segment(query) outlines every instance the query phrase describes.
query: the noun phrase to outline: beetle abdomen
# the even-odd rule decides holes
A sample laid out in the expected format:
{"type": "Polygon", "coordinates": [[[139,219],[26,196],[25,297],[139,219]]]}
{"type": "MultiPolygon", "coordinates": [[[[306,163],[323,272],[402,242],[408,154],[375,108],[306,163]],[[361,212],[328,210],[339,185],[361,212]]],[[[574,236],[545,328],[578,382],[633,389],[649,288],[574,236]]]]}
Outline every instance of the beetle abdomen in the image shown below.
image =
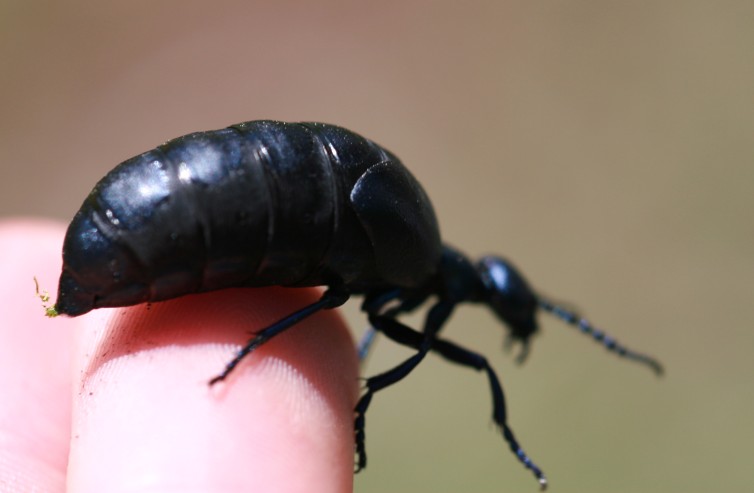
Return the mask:
{"type": "Polygon", "coordinates": [[[121,163],[97,184],[69,226],[63,250],[64,266],[56,309],[74,316],[102,306],[120,306],[171,298],[193,292],[236,286],[349,284],[358,285],[419,283],[436,266],[440,245],[434,213],[422,189],[395,157],[372,142],[342,128],[320,124],[294,124],[257,120],[221,130],[189,134],[121,163]],[[373,198],[355,186],[372,166],[392,166],[387,182],[410,184],[373,198]],[[420,201],[418,214],[412,215],[405,204],[420,201]],[[394,235],[382,230],[392,222],[399,226],[394,235]],[[417,230],[409,236],[402,224],[417,230]],[[399,197],[420,190],[419,196],[399,197]],[[428,238],[424,244],[417,244],[417,237],[428,238]]]}

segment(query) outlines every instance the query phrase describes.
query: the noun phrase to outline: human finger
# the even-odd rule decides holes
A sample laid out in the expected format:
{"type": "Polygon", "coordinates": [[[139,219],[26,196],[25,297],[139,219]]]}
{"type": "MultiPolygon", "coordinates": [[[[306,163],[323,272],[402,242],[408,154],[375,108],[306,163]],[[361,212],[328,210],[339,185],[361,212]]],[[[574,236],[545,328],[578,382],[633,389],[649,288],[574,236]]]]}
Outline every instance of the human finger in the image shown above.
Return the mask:
{"type": "Polygon", "coordinates": [[[353,340],[335,311],[321,312],[269,341],[247,358],[226,381],[211,388],[206,383],[223,368],[225,363],[252,333],[317,299],[317,290],[270,288],[225,290],[123,309],[96,310],[87,315],[74,358],[75,373],[73,432],[69,469],[70,492],[129,491],[246,491],[335,492],[352,490],[353,452],[353,408],[357,394],[357,365],[353,340]]]}

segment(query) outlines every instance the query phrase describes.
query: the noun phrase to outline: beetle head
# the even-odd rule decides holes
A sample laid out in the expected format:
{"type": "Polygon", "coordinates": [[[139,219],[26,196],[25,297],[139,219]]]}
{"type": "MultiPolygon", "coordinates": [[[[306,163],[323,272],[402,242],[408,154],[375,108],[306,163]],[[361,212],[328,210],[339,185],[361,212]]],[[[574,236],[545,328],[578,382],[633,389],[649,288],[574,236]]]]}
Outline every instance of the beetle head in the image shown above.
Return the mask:
{"type": "Polygon", "coordinates": [[[630,350],[574,312],[551,302],[535,294],[518,270],[507,260],[494,256],[487,256],[479,260],[476,265],[477,271],[484,286],[484,291],[481,298],[511,330],[511,339],[521,341],[524,346],[523,351],[519,356],[519,362],[526,357],[529,338],[537,331],[538,327],[535,314],[538,309],[551,314],[589,336],[612,352],[624,357],[646,365],[659,375],[663,373],[662,365],[655,358],[630,350]]]}
{"type": "Polygon", "coordinates": [[[538,326],[535,315],[538,307],[538,301],[536,296],[520,273],[511,263],[504,259],[496,256],[484,256],[476,264],[477,270],[485,289],[483,297],[484,301],[493,311],[511,330],[511,337],[524,343],[524,350],[529,339],[537,330],[538,326]]]}

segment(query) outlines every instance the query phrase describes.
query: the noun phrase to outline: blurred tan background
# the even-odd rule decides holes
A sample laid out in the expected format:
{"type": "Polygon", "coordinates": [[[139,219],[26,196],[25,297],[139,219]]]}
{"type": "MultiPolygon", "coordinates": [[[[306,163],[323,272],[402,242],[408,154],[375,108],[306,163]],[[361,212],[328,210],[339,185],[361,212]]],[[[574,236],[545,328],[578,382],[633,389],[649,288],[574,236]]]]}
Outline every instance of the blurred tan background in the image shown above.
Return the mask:
{"type": "MultiPolygon", "coordinates": [[[[313,120],[340,124],[371,138],[397,153],[422,181],[434,202],[446,239],[474,256],[493,251],[513,258],[537,288],[555,298],[571,301],[625,344],[661,357],[669,373],[660,381],[643,368],[619,360],[548,316],[527,363],[519,368],[502,350],[503,330],[485,309],[470,307],[457,311],[445,335],[489,356],[506,388],[512,425],[528,451],[547,472],[554,492],[665,492],[752,491],[754,338],[752,287],[754,276],[754,162],[754,3],[745,1],[502,1],[498,2],[334,1],[312,2],[189,1],[69,2],[5,0],[0,6],[0,216],[46,216],[68,221],[95,182],[115,164],[175,136],[253,119],[313,120]]],[[[433,355],[404,383],[377,395],[368,417],[369,468],[356,478],[356,491],[533,492],[537,484],[513,458],[491,424],[488,387],[483,375],[448,365],[433,355]]],[[[409,353],[381,339],[366,371],[372,374],[397,362],[409,353]]],[[[358,334],[366,323],[353,302],[345,311],[358,334]]]]}

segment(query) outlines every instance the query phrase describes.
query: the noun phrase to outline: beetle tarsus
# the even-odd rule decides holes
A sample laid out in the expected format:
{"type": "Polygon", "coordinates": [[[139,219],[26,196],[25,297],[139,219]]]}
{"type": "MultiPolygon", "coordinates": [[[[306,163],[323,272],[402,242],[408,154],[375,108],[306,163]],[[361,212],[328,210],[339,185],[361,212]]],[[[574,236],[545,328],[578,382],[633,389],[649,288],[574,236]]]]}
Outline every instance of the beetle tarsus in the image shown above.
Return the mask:
{"type": "Polygon", "coordinates": [[[538,480],[540,485],[540,491],[544,491],[547,489],[548,485],[548,481],[545,476],[541,476],[538,480]]]}
{"type": "Polygon", "coordinates": [[[210,387],[224,380],[225,380],[226,377],[228,373],[227,371],[223,371],[222,373],[212,378],[208,383],[210,387]]]}

